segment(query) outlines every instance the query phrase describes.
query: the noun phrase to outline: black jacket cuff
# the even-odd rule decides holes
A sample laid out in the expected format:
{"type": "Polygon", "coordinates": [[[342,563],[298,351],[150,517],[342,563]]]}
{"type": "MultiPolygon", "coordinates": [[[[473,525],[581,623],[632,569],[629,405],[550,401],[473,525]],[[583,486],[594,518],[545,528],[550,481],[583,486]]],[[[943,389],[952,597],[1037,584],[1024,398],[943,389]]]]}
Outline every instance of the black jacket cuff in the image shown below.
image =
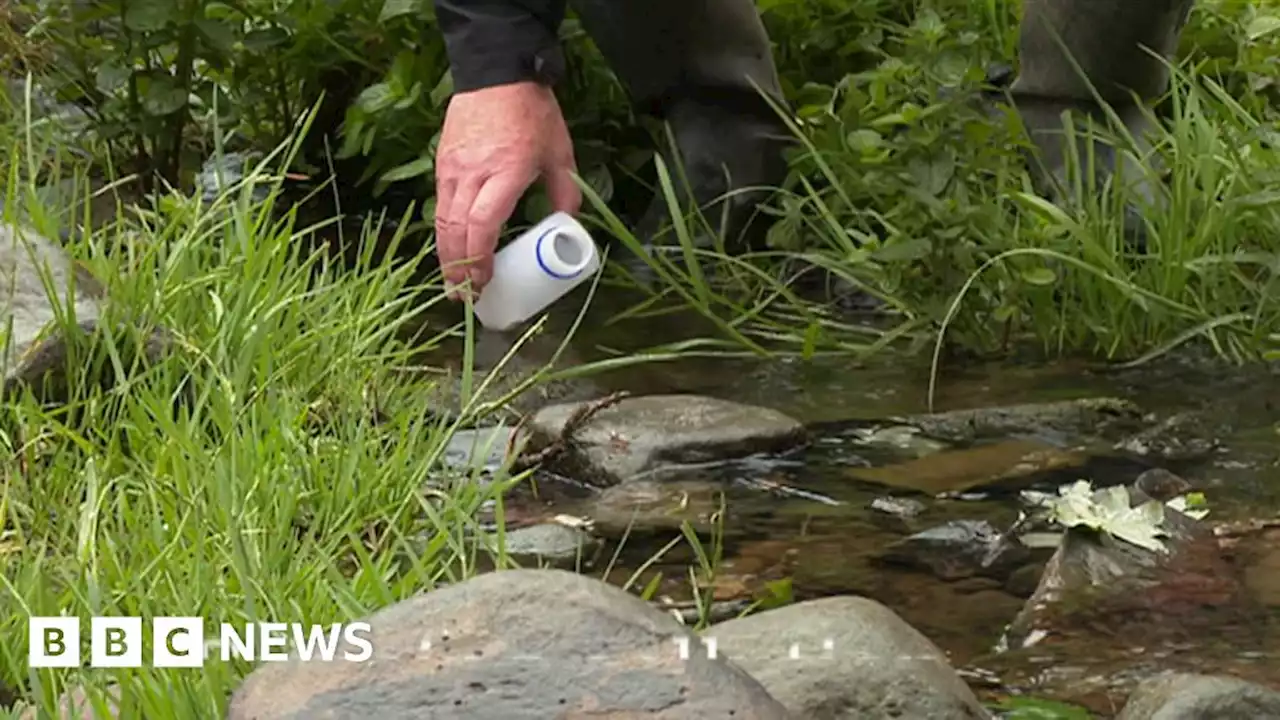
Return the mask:
{"type": "Polygon", "coordinates": [[[451,69],[455,93],[518,82],[532,81],[553,86],[564,74],[565,60],[558,38],[558,29],[564,13],[564,0],[435,0],[436,17],[444,38],[451,69]]]}

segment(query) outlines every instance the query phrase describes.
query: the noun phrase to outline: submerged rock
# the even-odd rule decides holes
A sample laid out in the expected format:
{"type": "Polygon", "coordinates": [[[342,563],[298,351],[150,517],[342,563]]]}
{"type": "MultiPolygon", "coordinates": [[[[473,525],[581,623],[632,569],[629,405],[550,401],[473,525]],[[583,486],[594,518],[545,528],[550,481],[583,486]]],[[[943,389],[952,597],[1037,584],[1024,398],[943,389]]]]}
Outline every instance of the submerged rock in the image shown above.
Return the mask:
{"type": "Polygon", "coordinates": [[[710,534],[716,528],[717,514],[726,508],[721,487],[713,483],[698,481],[665,481],[637,480],[606,489],[594,499],[585,514],[591,519],[595,533],[604,537],[617,538],[658,533],[679,533],[686,522],[699,535],[710,534]]]}
{"type": "Polygon", "coordinates": [[[1280,693],[1275,690],[1231,677],[1170,673],[1145,680],[1132,693],[1116,720],[1258,720],[1280,718],[1280,693]]]}
{"type": "Polygon", "coordinates": [[[921,457],[944,450],[948,447],[946,443],[924,436],[919,428],[905,425],[891,425],[855,429],[850,434],[854,439],[856,446],[889,450],[896,454],[912,457],[921,457]]]}
{"type": "Polygon", "coordinates": [[[979,576],[1004,579],[1030,556],[1030,551],[1015,541],[1005,542],[1001,532],[987,521],[957,520],[915,534],[889,545],[880,556],[880,562],[924,570],[941,579],[950,581],[979,576]]]}
{"type": "MultiPolygon", "coordinates": [[[[618,484],[667,465],[698,463],[739,458],[760,453],[785,451],[801,445],[805,438],[805,428],[797,421],[775,410],[697,395],[654,395],[624,399],[591,415],[574,434],[570,445],[551,459],[548,468],[563,475],[602,486],[618,484]]],[[[583,407],[582,403],[547,406],[535,414],[530,423],[530,452],[559,440],[567,424],[583,407]]]]}
{"type": "Polygon", "coordinates": [[[1181,461],[1200,459],[1216,451],[1222,445],[1217,436],[1226,430],[1213,426],[1200,413],[1189,412],[1173,415],[1157,424],[1133,434],[1116,443],[1116,448],[1143,457],[1153,457],[1166,460],[1181,461]]]}
{"type": "Polygon", "coordinates": [[[553,522],[540,524],[508,531],[504,534],[504,547],[508,556],[522,566],[552,566],[569,568],[589,560],[592,552],[600,543],[589,534],[580,529],[553,522]]]}
{"type": "Polygon", "coordinates": [[[873,513],[870,517],[871,521],[879,526],[900,533],[910,533],[920,529],[919,521],[921,516],[927,509],[926,505],[922,502],[913,498],[905,497],[882,496],[873,499],[869,506],[873,513]]]}
{"type": "Polygon", "coordinates": [[[1041,474],[1086,465],[1090,457],[1083,453],[1061,449],[1046,443],[1030,440],[1009,440],[970,448],[944,451],[889,466],[866,468],[849,468],[843,472],[852,479],[935,495],[968,491],[1032,479],[1041,474]]]}
{"type": "MultiPolygon", "coordinates": [[[[70,390],[71,369],[68,365],[75,337],[90,335],[99,328],[106,299],[105,291],[92,275],[78,265],[54,242],[29,229],[0,224],[0,342],[3,346],[4,383],[0,394],[6,395],[25,385],[47,400],[65,400],[70,390]]],[[[142,342],[141,354],[150,361],[158,358],[167,345],[167,335],[161,330],[153,330],[142,342]]],[[[120,344],[123,351],[129,351],[128,342],[120,344]]]]}
{"type": "Polygon", "coordinates": [[[841,596],[813,600],[713,625],[703,635],[715,638],[719,652],[757,679],[773,697],[782,702],[796,718],[824,718],[828,720],[860,720],[864,718],[927,718],[935,720],[990,718],[968,686],[958,676],[941,650],[889,609],[872,600],[859,597],[841,596]]]}
{"type": "Polygon", "coordinates": [[[1027,434],[1052,434],[1087,437],[1101,437],[1115,429],[1124,428],[1139,422],[1142,416],[1140,408],[1131,402],[1116,398],[1101,397],[1066,401],[962,410],[897,418],[898,422],[918,428],[927,436],[951,442],[970,442],[977,439],[1027,434]]]}
{"type": "Polygon", "coordinates": [[[484,471],[491,472],[500,468],[506,459],[508,450],[511,444],[514,428],[503,426],[459,430],[450,436],[445,450],[444,463],[450,467],[466,471],[484,471]]]}
{"type": "Polygon", "coordinates": [[[740,718],[744,720],[785,720],[787,710],[755,680],[722,657],[709,657],[696,635],[665,614],[625,591],[593,579],[558,570],[498,571],[403,601],[371,615],[373,659],[364,663],[291,661],[260,666],[233,695],[228,720],[271,720],[328,717],[368,717],[383,720],[414,720],[425,717],[465,717],[477,720],[542,720],[555,717],[698,718],[740,718]],[[687,643],[683,658],[679,643],[687,643]]]}

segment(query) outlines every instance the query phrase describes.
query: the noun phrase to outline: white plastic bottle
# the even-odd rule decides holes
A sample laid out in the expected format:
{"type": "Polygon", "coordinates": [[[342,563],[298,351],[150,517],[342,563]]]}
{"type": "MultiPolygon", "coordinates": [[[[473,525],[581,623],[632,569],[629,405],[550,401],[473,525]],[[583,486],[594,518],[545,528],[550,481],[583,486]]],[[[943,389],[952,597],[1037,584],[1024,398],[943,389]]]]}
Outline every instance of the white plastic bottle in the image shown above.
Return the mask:
{"type": "Polygon", "coordinates": [[[558,212],[549,216],[500,250],[495,256],[492,279],[484,287],[474,305],[475,316],[484,327],[499,331],[508,330],[539,313],[587,279],[599,268],[600,262],[598,250],[588,231],[569,214],[558,212]]]}

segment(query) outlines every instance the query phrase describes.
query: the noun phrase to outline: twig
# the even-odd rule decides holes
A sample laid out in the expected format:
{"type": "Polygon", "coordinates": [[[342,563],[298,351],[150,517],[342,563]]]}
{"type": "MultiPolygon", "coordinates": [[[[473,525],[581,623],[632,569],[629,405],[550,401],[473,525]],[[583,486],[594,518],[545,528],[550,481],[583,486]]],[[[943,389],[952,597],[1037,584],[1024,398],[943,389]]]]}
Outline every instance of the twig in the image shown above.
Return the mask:
{"type": "MultiPolygon", "coordinates": [[[[542,464],[568,448],[574,436],[590,419],[603,410],[615,405],[630,394],[625,391],[619,391],[597,400],[584,403],[570,415],[556,438],[540,450],[517,457],[513,463],[513,469],[519,471],[542,464]]],[[[528,414],[519,421],[509,441],[508,452],[513,447],[519,431],[527,422],[528,414]]]]}

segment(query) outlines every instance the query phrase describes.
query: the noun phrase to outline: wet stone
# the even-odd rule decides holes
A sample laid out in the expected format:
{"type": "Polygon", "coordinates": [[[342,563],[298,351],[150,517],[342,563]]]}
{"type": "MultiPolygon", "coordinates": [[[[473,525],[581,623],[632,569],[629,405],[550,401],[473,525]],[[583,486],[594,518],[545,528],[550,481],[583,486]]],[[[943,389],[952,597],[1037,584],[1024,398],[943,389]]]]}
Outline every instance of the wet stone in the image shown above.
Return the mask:
{"type": "Polygon", "coordinates": [[[1134,403],[1116,398],[1100,397],[1065,401],[962,410],[898,418],[897,422],[917,428],[927,436],[950,442],[970,442],[977,439],[1029,435],[1055,435],[1073,437],[1103,437],[1115,430],[1135,425],[1141,420],[1142,412],[1134,403]]]}
{"type": "Polygon", "coordinates": [[[855,444],[861,447],[889,450],[898,455],[917,458],[947,449],[947,444],[924,436],[919,428],[901,425],[892,425],[883,427],[860,428],[851,432],[855,444]]]}
{"type": "Polygon", "coordinates": [[[915,534],[894,543],[885,549],[879,559],[882,563],[907,567],[928,572],[941,579],[950,581],[979,576],[1003,578],[1028,558],[1030,551],[1017,542],[1004,542],[1001,533],[987,521],[975,520],[956,520],[915,534]]]}
{"type": "Polygon", "coordinates": [[[1116,449],[1144,457],[1150,457],[1172,461],[1184,461],[1200,459],[1212,454],[1222,446],[1217,436],[1227,429],[1212,426],[1199,413],[1179,413],[1123,439],[1116,443],[1116,449]]]}
{"type": "Polygon", "coordinates": [[[1116,720],[1258,720],[1280,718],[1280,693],[1275,690],[1231,677],[1175,673],[1170,673],[1145,680],[1132,693],[1116,720]]]}
{"type": "Polygon", "coordinates": [[[682,720],[695,717],[782,720],[788,717],[786,709],[740,668],[700,651],[697,637],[671,617],[618,588],[590,578],[558,570],[515,570],[493,572],[401,602],[369,616],[375,657],[366,663],[290,661],[259,666],[232,696],[228,720],[299,720],[322,717],[375,717],[381,720],[414,720],[425,717],[465,717],[480,720],[541,720],[558,717],[616,717],[682,720]],[[692,648],[682,659],[677,638],[692,648]]]}
{"type": "Polygon", "coordinates": [[[593,522],[593,532],[601,537],[616,538],[650,534],[679,533],[686,522],[699,535],[710,534],[716,527],[717,513],[730,511],[723,499],[723,489],[718,484],[699,481],[665,481],[637,480],[606,489],[593,499],[585,514],[593,522]]]}
{"type": "Polygon", "coordinates": [[[897,532],[908,533],[918,529],[918,519],[927,509],[924,503],[913,498],[882,496],[873,499],[869,506],[873,512],[870,519],[877,525],[897,532]]]}
{"type": "MultiPolygon", "coordinates": [[[[1165,552],[1157,552],[1084,528],[1071,528],[1063,534],[1060,545],[1047,564],[1035,592],[1011,624],[1006,639],[1013,649],[1042,640],[1110,629],[1116,638],[1129,638],[1145,644],[1154,643],[1161,634],[1190,631],[1194,622],[1211,623],[1217,615],[1234,617],[1243,610],[1244,593],[1236,569],[1223,552],[1212,532],[1194,519],[1166,506],[1163,523],[1165,552]]],[[[1147,501],[1145,495],[1130,487],[1131,502],[1147,501]]]]}
{"type": "Polygon", "coordinates": [[[1003,588],[1006,593],[1019,598],[1029,598],[1035,593],[1044,569],[1044,563],[1031,563],[1022,566],[1011,572],[1005,581],[1003,588]]]}
{"type": "MultiPolygon", "coordinates": [[[[795,448],[805,441],[805,429],[799,422],[775,410],[697,395],[652,395],[625,399],[594,414],[576,431],[568,448],[551,459],[548,469],[568,477],[600,486],[614,485],[666,466],[736,459],[762,453],[779,452],[795,448]]],[[[582,405],[565,403],[546,407],[534,415],[529,425],[531,431],[530,450],[534,451],[559,439],[567,423],[582,405]]]]}
{"type": "Polygon", "coordinates": [[[987,718],[991,717],[935,645],[891,610],[874,601],[863,597],[839,596],[808,601],[713,625],[703,635],[716,638],[718,651],[754,677],[797,718],[826,718],[830,720],[860,720],[864,718],[927,718],[939,720],[987,718]]]}
{"type": "Polygon", "coordinates": [[[504,546],[508,556],[521,566],[551,566],[571,568],[588,561],[599,542],[586,532],[557,523],[545,523],[508,531],[504,535],[504,546]]]}
{"type": "Polygon", "coordinates": [[[506,458],[513,434],[513,428],[502,426],[458,430],[450,437],[445,450],[444,463],[450,467],[466,471],[484,471],[491,472],[500,468],[506,458]]]}
{"type": "Polygon", "coordinates": [[[902,498],[885,496],[872,499],[871,508],[880,513],[904,519],[912,519],[921,514],[926,508],[923,502],[910,498],[902,498]]]}
{"type": "Polygon", "coordinates": [[[893,465],[870,468],[849,468],[843,472],[854,480],[935,495],[1030,482],[1043,474],[1083,466],[1089,461],[1089,456],[1083,453],[1061,449],[1049,444],[1033,440],[1009,440],[968,448],[944,451],[893,465]]]}

